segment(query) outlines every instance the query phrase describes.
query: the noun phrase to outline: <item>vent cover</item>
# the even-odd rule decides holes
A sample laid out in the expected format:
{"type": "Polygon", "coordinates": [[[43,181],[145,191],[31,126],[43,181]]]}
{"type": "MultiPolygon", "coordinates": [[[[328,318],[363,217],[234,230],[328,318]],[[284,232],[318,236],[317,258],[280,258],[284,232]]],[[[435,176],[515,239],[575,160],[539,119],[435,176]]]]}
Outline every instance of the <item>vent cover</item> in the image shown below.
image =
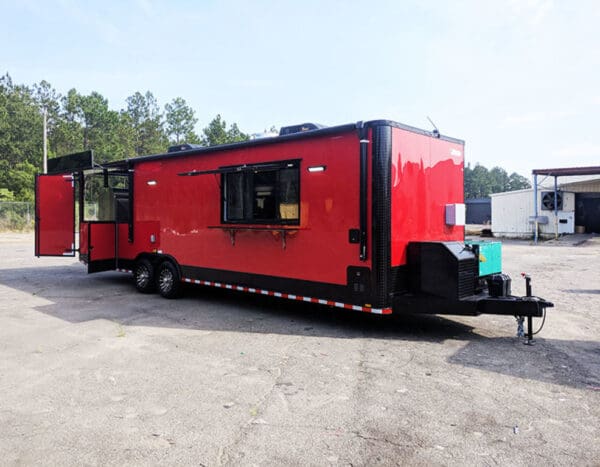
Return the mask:
{"type": "MultiPolygon", "coordinates": [[[[541,209],[544,210],[555,211],[555,192],[551,191],[546,191],[541,193],[541,209]]],[[[563,210],[563,192],[556,192],[556,210],[563,210]]]]}

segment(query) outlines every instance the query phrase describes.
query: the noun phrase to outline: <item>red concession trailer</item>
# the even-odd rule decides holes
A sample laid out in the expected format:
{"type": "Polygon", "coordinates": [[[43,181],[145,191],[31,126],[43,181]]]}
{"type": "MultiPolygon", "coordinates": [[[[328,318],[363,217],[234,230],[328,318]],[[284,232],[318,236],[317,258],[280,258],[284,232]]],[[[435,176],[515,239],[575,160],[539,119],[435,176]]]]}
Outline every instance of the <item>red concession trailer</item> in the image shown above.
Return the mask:
{"type": "Polygon", "coordinates": [[[280,136],[211,147],[182,146],[170,148],[170,152],[129,159],[100,166],[94,163],[91,151],[49,160],[51,173],[36,177],[36,255],[78,255],[90,273],[111,270],[132,272],[137,290],[147,293],[156,291],[168,299],[178,295],[184,282],[310,302],[380,314],[411,312],[474,315],[488,313],[529,317],[541,317],[552,303],[536,297],[517,297],[510,295],[510,278],[498,272],[481,275],[478,245],[464,245],[463,141],[389,121],[379,120],[324,128],[309,124],[283,128],[280,136]]]}

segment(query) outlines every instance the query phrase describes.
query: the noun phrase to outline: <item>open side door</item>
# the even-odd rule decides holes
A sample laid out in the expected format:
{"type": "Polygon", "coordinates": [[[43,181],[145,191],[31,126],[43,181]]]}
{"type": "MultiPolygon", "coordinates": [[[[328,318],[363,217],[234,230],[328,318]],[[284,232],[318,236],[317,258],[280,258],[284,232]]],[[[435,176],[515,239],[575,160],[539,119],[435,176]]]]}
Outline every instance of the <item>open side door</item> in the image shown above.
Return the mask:
{"type": "Polygon", "coordinates": [[[62,174],[58,175],[36,175],[35,202],[35,256],[75,256],[75,189],[74,178],[72,174],[62,174]]]}
{"type": "Polygon", "coordinates": [[[128,242],[128,235],[130,212],[130,174],[121,172],[111,173],[94,173],[86,175],[84,183],[84,220],[81,231],[88,236],[81,242],[84,247],[89,273],[99,272],[117,269],[119,262],[118,254],[120,241],[128,242]]]}
{"type": "Polygon", "coordinates": [[[115,222],[91,222],[89,225],[88,236],[89,254],[88,273],[102,272],[115,269],[117,260],[116,257],[116,238],[117,232],[115,222]]]}

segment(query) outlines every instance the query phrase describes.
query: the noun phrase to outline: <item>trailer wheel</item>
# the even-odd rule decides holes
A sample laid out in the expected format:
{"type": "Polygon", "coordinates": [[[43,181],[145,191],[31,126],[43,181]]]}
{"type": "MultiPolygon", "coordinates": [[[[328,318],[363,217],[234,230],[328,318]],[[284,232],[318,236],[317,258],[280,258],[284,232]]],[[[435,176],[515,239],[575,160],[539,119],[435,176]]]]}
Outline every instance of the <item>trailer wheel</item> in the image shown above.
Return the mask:
{"type": "Polygon", "coordinates": [[[176,298],[180,295],[181,287],[180,275],[177,268],[169,261],[164,261],[159,267],[156,279],[156,285],[161,296],[169,299],[176,298]]]}
{"type": "Polygon", "coordinates": [[[136,288],[139,292],[144,293],[151,293],[155,291],[155,287],[154,268],[151,262],[147,259],[144,258],[137,261],[133,274],[136,288]]]}

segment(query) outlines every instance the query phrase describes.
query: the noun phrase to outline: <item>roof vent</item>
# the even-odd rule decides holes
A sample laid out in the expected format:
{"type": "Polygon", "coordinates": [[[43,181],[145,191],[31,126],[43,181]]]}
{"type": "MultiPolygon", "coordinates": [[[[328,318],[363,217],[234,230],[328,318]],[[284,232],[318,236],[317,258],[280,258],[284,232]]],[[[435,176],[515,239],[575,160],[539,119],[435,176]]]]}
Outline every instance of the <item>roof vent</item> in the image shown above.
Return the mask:
{"type": "Polygon", "coordinates": [[[326,128],[326,126],[324,125],[312,123],[303,123],[303,124],[287,126],[280,129],[279,135],[281,136],[315,130],[326,128]]]}
{"type": "Polygon", "coordinates": [[[199,149],[203,147],[202,145],[185,143],[180,144],[168,147],[168,153],[170,153],[184,151],[195,149],[199,149]]]}

